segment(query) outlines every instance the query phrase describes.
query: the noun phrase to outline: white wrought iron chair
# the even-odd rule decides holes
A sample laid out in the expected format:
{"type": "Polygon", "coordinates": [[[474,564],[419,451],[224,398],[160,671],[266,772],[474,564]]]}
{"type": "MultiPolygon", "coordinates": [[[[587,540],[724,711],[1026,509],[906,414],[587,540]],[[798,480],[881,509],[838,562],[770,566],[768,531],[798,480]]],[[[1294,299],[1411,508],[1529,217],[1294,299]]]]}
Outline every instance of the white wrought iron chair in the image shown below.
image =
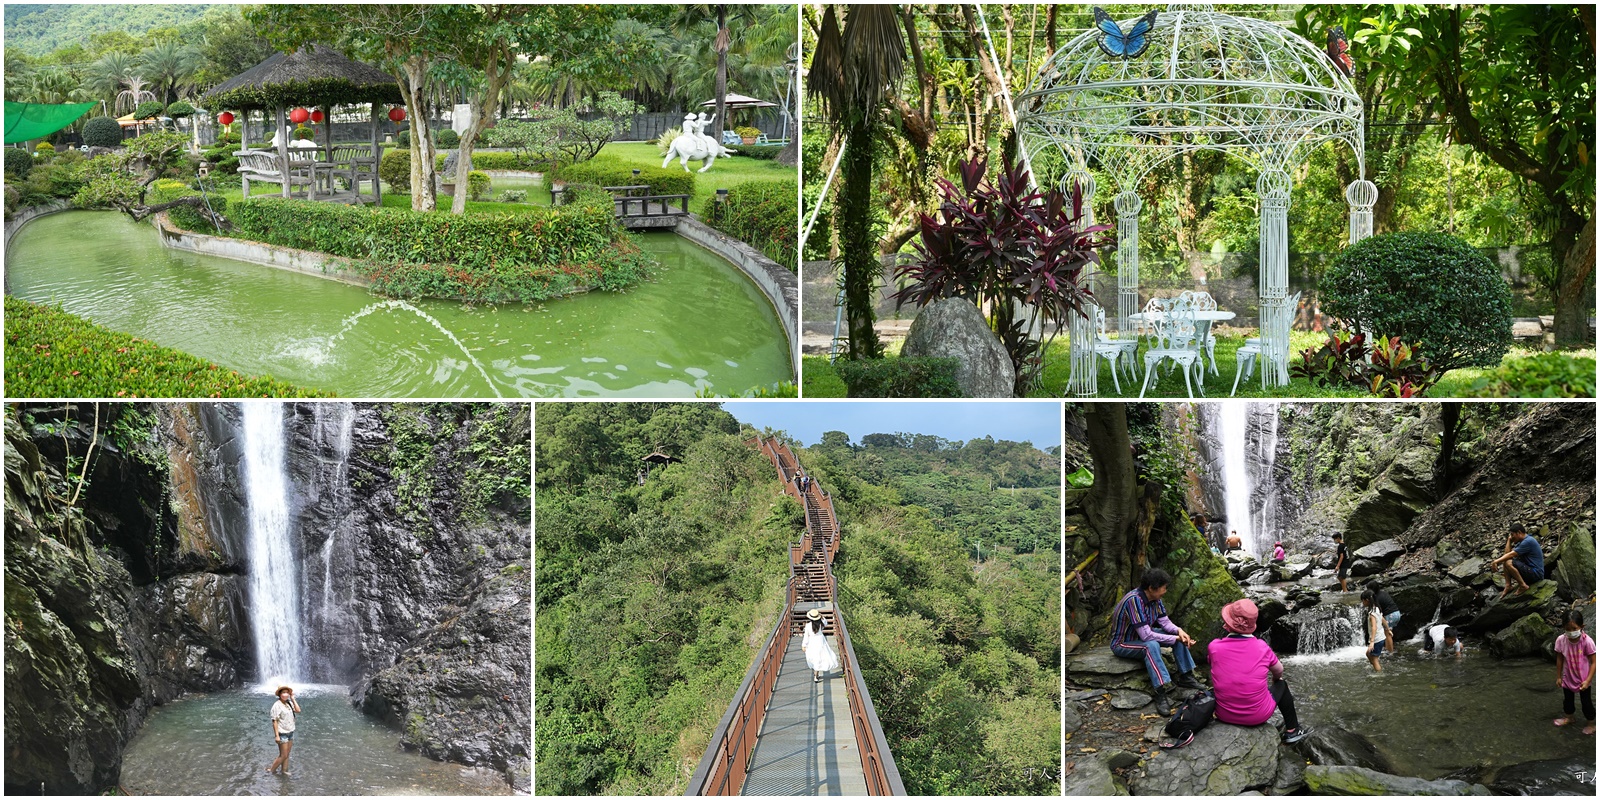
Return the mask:
{"type": "Polygon", "coordinates": [[[1104,309],[1094,305],[1093,315],[1096,328],[1095,353],[1097,357],[1106,359],[1111,365],[1114,384],[1118,395],[1121,396],[1120,381],[1118,375],[1119,367],[1126,369],[1131,381],[1137,378],[1136,359],[1138,343],[1137,338],[1112,337],[1107,325],[1107,315],[1104,309]]]}
{"type": "MultiPolygon", "coordinates": [[[[1215,354],[1216,339],[1212,331],[1213,322],[1209,320],[1197,320],[1197,325],[1200,340],[1206,356],[1210,360],[1212,374],[1220,376],[1216,363],[1215,354]]],[[[1215,312],[1218,308],[1217,301],[1208,292],[1202,291],[1193,292],[1194,307],[1197,312],[1215,312]]]]}
{"type": "Polygon", "coordinates": [[[1203,397],[1204,365],[1200,360],[1200,345],[1197,332],[1193,305],[1181,298],[1168,305],[1157,321],[1155,340],[1144,356],[1146,370],[1139,398],[1144,397],[1156,367],[1164,360],[1171,360],[1183,370],[1188,397],[1193,400],[1195,383],[1198,382],[1203,397]],[[1195,373],[1191,381],[1191,371],[1195,373]]]}
{"type": "MultiPolygon", "coordinates": [[[[1291,327],[1301,294],[1297,292],[1288,298],[1283,308],[1278,311],[1271,311],[1265,305],[1261,311],[1261,327],[1263,334],[1270,329],[1281,331],[1280,340],[1286,341],[1291,327]]],[[[1238,385],[1241,378],[1248,379],[1254,371],[1255,364],[1266,354],[1262,337],[1247,338],[1245,344],[1236,351],[1236,376],[1230,396],[1236,395],[1238,385]]],[[[1262,365],[1262,387],[1266,388],[1266,366],[1262,365]]]]}

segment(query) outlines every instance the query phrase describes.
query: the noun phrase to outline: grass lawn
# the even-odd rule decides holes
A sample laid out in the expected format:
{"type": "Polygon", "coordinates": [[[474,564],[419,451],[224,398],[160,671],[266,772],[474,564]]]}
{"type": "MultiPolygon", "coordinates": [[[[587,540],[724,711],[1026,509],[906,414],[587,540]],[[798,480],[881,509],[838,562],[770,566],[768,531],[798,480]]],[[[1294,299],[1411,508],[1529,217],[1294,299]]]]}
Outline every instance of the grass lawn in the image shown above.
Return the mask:
{"type": "MultiPolygon", "coordinates": [[[[776,161],[747,158],[736,155],[731,158],[718,159],[708,172],[695,174],[695,189],[690,209],[698,214],[719,188],[730,189],[739,184],[759,180],[785,180],[796,183],[798,177],[797,168],[779,165],[776,161]]],[[[601,157],[611,157],[617,160],[660,167],[663,157],[653,143],[609,143],[601,150],[601,157]]],[[[691,172],[700,169],[700,162],[690,162],[691,172]]],[[[673,169],[681,169],[675,161],[667,166],[673,169]]],[[[737,152],[738,147],[730,147],[737,152]]]]}
{"type": "MultiPolygon", "coordinates": [[[[1357,387],[1315,387],[1305,379],[1291,379],[1290,385],[1265,391],[1261,388],[1259,367],[1247,382],[1241,379],[1237,395],[1229,395],[1236,371],[1235,353],[1244,343],[1244,337],[1220,337],[1216,347],[1218,375],[1211,375],[1208,362],[1203,389],[1196,387],[1195,399],[1217,399],[1235,396],[1242,398],[1372,398],[1371,394],[1357,387]]],[[[803,358],[802,393],[807,398],[847,397],[847,388],[826,357],[812,356],[803,358]]],[[[1031,397],[1062,397],[1070,372],[1069,346],[1064,336],[1053,343],[1047,353],[1043,384],[1031,397]]],[[[1476,381],[1489,375],[1494,370],[1485,368],[1465,368],[1450,371],[1425,396],[1431,399],[1465,396],[1476,381]]],[[[1122,393],[1116,393],[1109,364],[1101,358],[1098,381],[1099,397],[1137,400],[1144,373],[1141,356],[1136,379],[1130,381],[1125,373],[1122,377],[1122,393]]],[[[1145,394],[1146,398],[1187,398],[1182,374],[1168,362],[1145,394]]],[[[1305,349],[1321,346],[1324,334],[1296,331],[1291,334],[1291,351],[1296,354],[1305,349]]],[[[1516,346],[1507,353],[1501,364],[1507,364],[1539,354],[1539,349],[1516,346]]],[[[1595,349],[1563,351],[1570,358],[1595,358],[1595,349]]],[[[890,347],[888,357],[896,357],[897,347],[890,347]]]]}

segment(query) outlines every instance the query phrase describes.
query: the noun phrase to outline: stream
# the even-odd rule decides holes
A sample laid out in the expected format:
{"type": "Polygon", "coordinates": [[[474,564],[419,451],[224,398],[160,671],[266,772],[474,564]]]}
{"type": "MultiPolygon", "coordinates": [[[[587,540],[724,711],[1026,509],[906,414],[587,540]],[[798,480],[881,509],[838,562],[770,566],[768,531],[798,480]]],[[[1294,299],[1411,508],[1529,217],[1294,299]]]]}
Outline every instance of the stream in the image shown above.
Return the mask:
{"type": "Polygon", "coordinates": [[[637,237],[662,267],[652,279],[623,293],[595,292],[529,305],[469,306],[445,300],[385,301],[362,288],[299,273],[163,248],[154,229],[113,212],[71,211],[34,220],[16,235],[6,259],[5,291],[28,301],[53,304],[105,327],[183,351],[246,374],[265,375],[350,397],[564,397],[629,396],[690,397],[705,389],[730,396],[792,378],[785,337],[771,304],[749,278],[726,261],[674,234],[658,233],[637,237]]]}
{"type": "Polygon", "coordinates": [[[273,699],[266,687],[191,696],[154,708],[147,721],[128,746],[124,756],[121,785],[131,793],[160,795],[490,795],[510,793],[498,772],[435,761],[399,748],[397,735],[352,708],[343,686],[301,686],[296,693],[303,712],[297,720],[289,777],[267,774],[264,769],[276,756],[268,715],[273,699]]]}

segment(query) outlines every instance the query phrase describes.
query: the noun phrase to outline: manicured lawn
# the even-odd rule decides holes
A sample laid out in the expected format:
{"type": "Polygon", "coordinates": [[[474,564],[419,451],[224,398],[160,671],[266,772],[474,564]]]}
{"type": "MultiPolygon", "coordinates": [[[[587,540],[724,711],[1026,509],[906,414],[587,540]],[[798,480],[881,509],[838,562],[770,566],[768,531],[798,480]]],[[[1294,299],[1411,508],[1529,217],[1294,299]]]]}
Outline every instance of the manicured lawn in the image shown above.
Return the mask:
{"type": "Polygon", "coordinates": [[[171,397],[303,397],[331,396],[325,392],[295,386],[275,379],[242,375],[185,353],[104,328],[55,308],[35,304],[8,296],[4,299],[6,354],[4,370],[6,392],[9,397],[89,397],[98,398],[171,397]]]}
{"type": "MultiPolygon", "coordinates": [[[[736,155],[731,158],[718,159],[708,172],[702,173],[695,172],[695,189],[691,203],[691,210],[698,214],[719,188],[730,188],[744,182],[758,180],[779,180],[798,181],[796,168],[779,165],[775,160],[752,159],[736,155]]],[[[601,157],[609,156],[617,160],[660,167],[663,157],[653,143],[610,143],[601,150],[601,157]]],[[[699,170],[701,162],[690,162],[691,172],[699,170]]],[[[667,166],[673,169],[681,169],[675,161],[667,166]]],[[[737,152],[739,147],[730,147],[737,152]]]]}

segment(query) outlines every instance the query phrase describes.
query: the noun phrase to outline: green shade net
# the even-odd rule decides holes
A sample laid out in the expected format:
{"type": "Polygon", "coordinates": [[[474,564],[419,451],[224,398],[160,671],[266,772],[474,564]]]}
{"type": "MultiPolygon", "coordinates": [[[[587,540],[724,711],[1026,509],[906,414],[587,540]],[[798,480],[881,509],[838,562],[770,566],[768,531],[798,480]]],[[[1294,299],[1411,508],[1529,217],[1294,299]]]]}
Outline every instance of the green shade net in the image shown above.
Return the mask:
{"type": "Polygon", "coordinates": [[[37,104],[6,101],[4,105],[4,123],[5,127],[4,144],[12,144],[45,137],[69,126],[97,103],[93,102],[72,104],[37,104]]]}

